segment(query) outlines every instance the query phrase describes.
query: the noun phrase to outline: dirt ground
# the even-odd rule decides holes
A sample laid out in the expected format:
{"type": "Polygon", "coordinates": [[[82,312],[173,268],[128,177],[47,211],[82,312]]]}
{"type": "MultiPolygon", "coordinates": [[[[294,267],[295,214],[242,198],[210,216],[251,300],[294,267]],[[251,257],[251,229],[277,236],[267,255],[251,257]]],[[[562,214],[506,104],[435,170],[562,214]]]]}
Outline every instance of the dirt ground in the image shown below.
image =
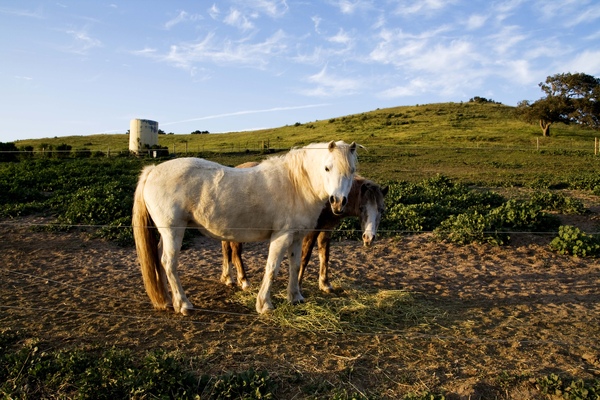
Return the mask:
{"type": "MultiPolygon", "coordinates": [[[[400,329],[378,333],[343,333],[309,332],[275,326],[252,309],[232,300],[238,288],[228,288],[219,282],[221,258],[220,243],[198,236],[192,246],[182,253],[180,268],[183,286],[198,311],[188,317],[153,310],[144,291],[134,249],[91,238],[86,232],[41,232],[30,229],[27,225],[43,222],[32,218],[5,222],[0,229],[0,327],[21,330],[44,341],[51,349],[84,346],[116,346],[140,351],[161,348],[193,357],[193,367],[202,373],[221,374],[228,371],[267,370],[278,385],[277,399],[297,399],[322,393],[326,398],[334,387],[349,393],[375,394],[384,398],[398,398],[410,392],[445,392],[448,399],[510,398],[519,399],[540,398],[533,380],[551,373],[586,379],[600,377],[600,260],[557,255],[548,249],[549,237],[533,235],[516,236],[511,246],[497,247],[485,245],[458,246],[434,241],[426,234],[379,240],[371,249],[353,241],[336,242],[332,247],[331,276],[338,296],[345,296],[344,285],[374,290],[401,289],[410,292],[416,300],[438,311],[438,317],[406,324],[400,329]]],[[[245,258],[252,286],[259,285],[267,252],[266,244],[247,244],[245,258]]],[[[276,290],[284,291],[288,279],[285,264],[276,282],[276,290]]],[[[316,253],[305,281],[316,281],[316,253]]],[[[308,303],[315,294],[312,288],[304,293],[308,303]]]]}

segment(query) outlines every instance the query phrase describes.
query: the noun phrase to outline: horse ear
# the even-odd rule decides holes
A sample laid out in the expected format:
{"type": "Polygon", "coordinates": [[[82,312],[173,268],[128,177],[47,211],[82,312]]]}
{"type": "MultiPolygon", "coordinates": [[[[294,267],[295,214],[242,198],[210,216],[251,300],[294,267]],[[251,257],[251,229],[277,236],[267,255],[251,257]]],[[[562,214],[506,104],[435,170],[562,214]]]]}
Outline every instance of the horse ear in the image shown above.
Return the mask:
{"type": "Polygon", "coordinates": [[[389,186],[386,186],[381,189],[383,190],[381,190],[384,197],[386,196],[389,190],[389,186]]]}
{"type": "Polygon", "coordinates": [[[353,141],[350,145],[350,150],[351,152],[355,152],[356,148],[356,143],[353,141]]]}
{"type": "Polygon", "coordinates": [[[328,147],[328,148],[330,152],[333,151],[333,150],[336,146],[335,140],[334,142],[333,140],[329,142],[328,147]]]}
{"type": "Polygon", "coordinates": [[[360,188],[361,195],[363,194],[369,189],[368,184],[369,183],[363,183],[360,188]]]}

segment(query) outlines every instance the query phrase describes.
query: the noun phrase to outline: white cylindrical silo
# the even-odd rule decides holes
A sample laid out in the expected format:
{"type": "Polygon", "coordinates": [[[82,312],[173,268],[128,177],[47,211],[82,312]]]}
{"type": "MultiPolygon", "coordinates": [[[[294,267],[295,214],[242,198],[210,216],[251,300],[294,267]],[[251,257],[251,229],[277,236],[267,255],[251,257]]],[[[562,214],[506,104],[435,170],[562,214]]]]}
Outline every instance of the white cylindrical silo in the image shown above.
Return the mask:
{"type": "Polygon", "coordinates": [[[155,145],[158,145],[158,122],[145,119],[131,119],[130,124],[129,151],[139,153],[155,145]]]}

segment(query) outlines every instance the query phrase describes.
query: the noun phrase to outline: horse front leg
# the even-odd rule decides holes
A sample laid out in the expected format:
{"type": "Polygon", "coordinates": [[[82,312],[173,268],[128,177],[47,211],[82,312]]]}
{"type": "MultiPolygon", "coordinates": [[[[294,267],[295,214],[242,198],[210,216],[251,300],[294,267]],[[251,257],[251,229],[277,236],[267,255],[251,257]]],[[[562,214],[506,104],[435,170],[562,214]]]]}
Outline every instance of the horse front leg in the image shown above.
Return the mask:
{"type": "Polygon", "coordinates": [[[257,312],[261,314],[268,312],[274,309],[271,300],[271,288],[274,280],[277,275],[285,252],[289,247],[293,240],[293,236],[289,233],[284,234],[274,234],[271,238],[268,257],[264,276],[257,296],[256,307],[257,312]]]}
{"type": "Polygon", "coordinates": [[[189,315],[193,309],[193,305],[187,298],[181,284],[177,270],[178,259],[183,239],[185,228],[159,228],[162,244],[161,262],[171,289],[173,306],[175,312],[185,315],[189,315]]]}
{"type": "Polygon", "coordinates": [[[299,275],[302,250],[302,237],[296,237],[288,249],[289,269],[288,296],[288,300],[293,304],[304,303],[304,298],[301,293],[301,289],[299,283],[299,275]]]}
{"type": "Polygon", "coordinates": [[[328,268],[330,253],[331,231],[324,231],[319,234],[318,239],[318,247],[320,264],[319,279],[319,289],[327,293],[333,293],[333,288],[329,281],[328,276],[328,268]]]}

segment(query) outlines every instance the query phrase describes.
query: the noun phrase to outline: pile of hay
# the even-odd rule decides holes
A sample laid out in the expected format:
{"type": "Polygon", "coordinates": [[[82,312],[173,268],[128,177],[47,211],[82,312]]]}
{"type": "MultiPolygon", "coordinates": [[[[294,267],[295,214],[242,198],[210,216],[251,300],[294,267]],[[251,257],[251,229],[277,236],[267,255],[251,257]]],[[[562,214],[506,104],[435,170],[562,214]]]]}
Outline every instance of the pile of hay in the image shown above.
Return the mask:
{"type": "MultiPolygon", "coordinates": [[[[338,288],[333,295],[321,292],[315,284],[305,282],[303,290],[306,300],[304,304],[292,305],[287,301],[285,289],[273,292],[272,300],[276,310],[262,316],[262,320],[268,323],[301,331],[337,333],[391,333],[414,326],[426,326],[443,314],[438,310],[430,306],[423,300],[417,300],[411,293],[401,290],[380,290],[359,288],[343,281],[336,281],[333,286],[338,288]]],[[[234,301],[254,311],[258,287],[252,290],[237,292],[234,297],[234,301]]]]}

